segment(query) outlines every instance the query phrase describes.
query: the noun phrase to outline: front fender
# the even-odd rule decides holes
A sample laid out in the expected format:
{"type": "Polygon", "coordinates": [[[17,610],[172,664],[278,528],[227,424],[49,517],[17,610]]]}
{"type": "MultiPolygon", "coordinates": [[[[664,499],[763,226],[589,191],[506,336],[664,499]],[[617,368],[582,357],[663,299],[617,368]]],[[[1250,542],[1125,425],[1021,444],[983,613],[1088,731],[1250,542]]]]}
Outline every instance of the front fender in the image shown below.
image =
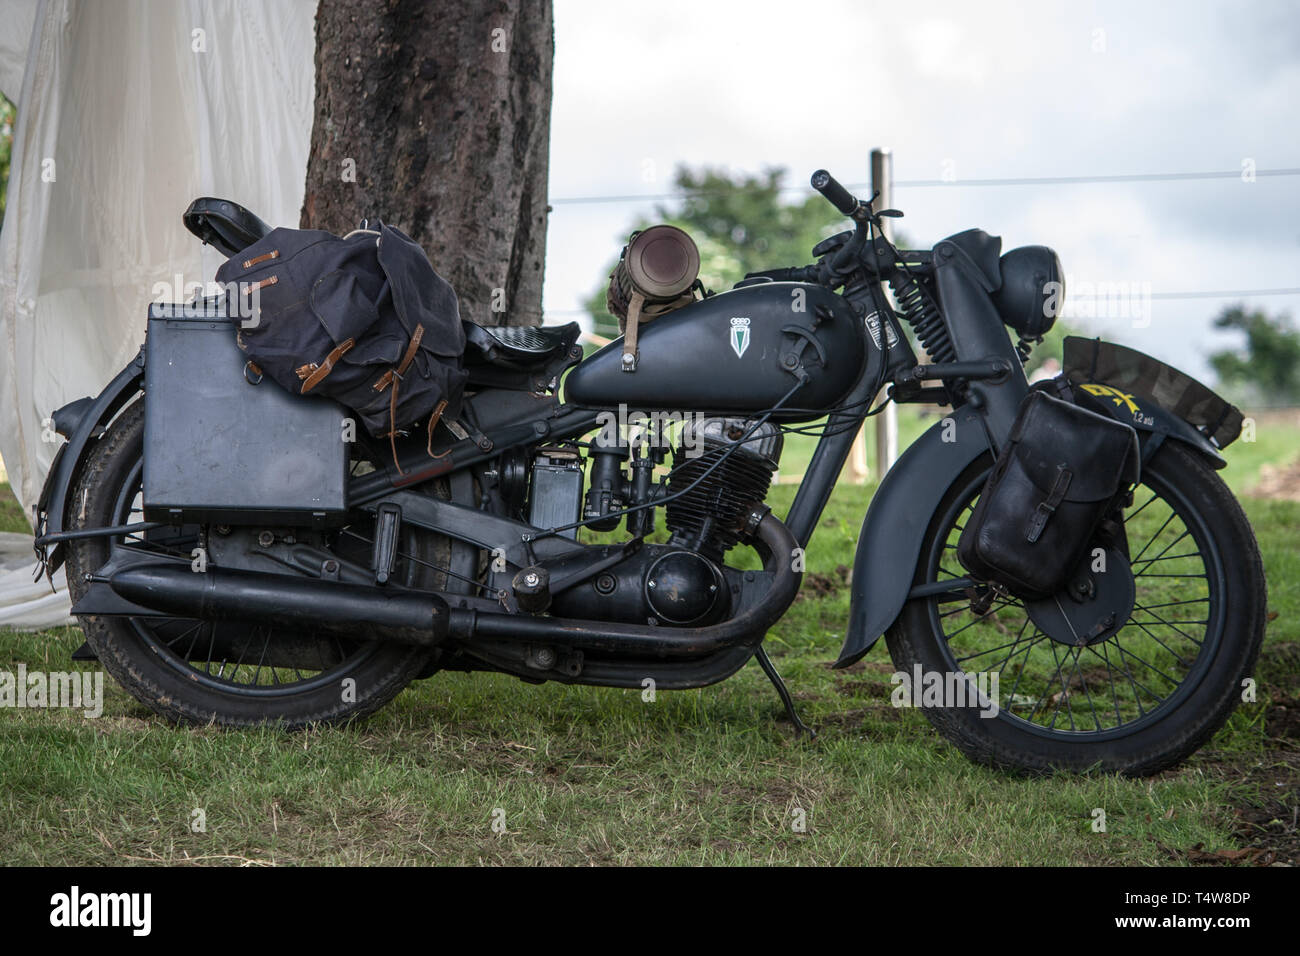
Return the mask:
{"type": "Polygon", "coordinates": [[[1109,385],[1093,383],[1071,385],[1075,401],[1081,406],[1128,424],[1138,431],[1141,445],[1143,463],[1147,462],[1163,442],[1170,437],[1187,445],[1202,455],[1213,468],[1222,469],[1227,462],[1205,433],[1177,415],[1152,401],[1129,394],[1109,385]]]}
{"type": "Polygon", "coordinates": [[[853,567],[850,616],[845,642],[834,668],[847,667],[865,655],[898,616],[910,590],[924,535],[940,500],[970,463],[991,448],[980,416],[968,405],[937,422],[908,448],[886,474],[872,500],[860,533],[853,567]]]}
{"type": "MultiPolygon", "coordinates": [[[[53,416],[56,430],[67,438],[67,442],[60,448],[45,481],[35,509],[37,538],[66,531],[68,497],[94,441],[113,418],[142,388],[146,351],[142,348],[135,358],[94,399],[82,398],[60,409],[53,416]]],[[[57,543],[44,555],[47,573],[52,574],[62,565],[65,556],[62,543],[57,543]]]]}

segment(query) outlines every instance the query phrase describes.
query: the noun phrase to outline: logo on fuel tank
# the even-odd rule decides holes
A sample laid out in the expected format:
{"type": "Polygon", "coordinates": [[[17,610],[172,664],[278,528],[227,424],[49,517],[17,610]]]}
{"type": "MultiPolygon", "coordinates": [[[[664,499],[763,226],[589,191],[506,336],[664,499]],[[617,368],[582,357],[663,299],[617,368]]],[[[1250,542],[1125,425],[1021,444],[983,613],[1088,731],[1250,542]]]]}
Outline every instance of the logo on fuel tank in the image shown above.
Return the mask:
{"type": "Polygon", "coordinates": [[[730,341],[731,347],[738,357],[742,357],[750,343],[750,317],[731,317],[730,322],[730,341]]]}

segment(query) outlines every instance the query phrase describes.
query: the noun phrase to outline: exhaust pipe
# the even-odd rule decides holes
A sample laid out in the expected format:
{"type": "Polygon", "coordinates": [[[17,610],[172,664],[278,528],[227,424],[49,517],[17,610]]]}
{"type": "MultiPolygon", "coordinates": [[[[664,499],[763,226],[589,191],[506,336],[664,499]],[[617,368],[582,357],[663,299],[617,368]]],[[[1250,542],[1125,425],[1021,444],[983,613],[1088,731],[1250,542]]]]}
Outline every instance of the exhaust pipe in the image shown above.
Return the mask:
{"type": "Polygon", "coordinates": [[[696,628],[661,627],[617,622],[605,622],[451,609],[450,638],[465,641],[481,640],[546,643],[605,654],[653,658],[695,659],[743,644],[759,645],[768,630],[784,613],[798,592],[803,574],[794,570],[792,556],[799,543],[784,524],[768,511],[758,523],[753,535],[765,546],[764,569],[775,572],[771,588],[743,614],[717,624],[696,628]]]}
{"type": "Polygon", "coordinates": [[[447,640],[544,643],[601,654],[664,659],[697,659],[740,645],[757,645],[794,599],[803,575],[793,569],[792,554],[799,544],[787,527],[770,513],[765,513],[752,532],[765,549],[764,566],[773,573],[772,585],[757,603],[736,618],[700,628],[679,628],[452,609],[436,594],[225,569],[194,572],[182,564],[147,563],[112,571],[107,582],[115,593],[136,605],[178,617],[240,621],[301,629],[310,628],[329,634],[432,646],[447,640]]]}
{"type": "Polygon", "coordinates": [[[186,565],[150,563],[123,568],[110,575],[108,582],[113,591],[132,603],[178,617],[238,621],[288,628],[307,629],[358,639],[388,640],[427,646],[440,643],[448,634],[448,607],[438,595],[287,576],[223,569],[193,572],[186,565]]]}

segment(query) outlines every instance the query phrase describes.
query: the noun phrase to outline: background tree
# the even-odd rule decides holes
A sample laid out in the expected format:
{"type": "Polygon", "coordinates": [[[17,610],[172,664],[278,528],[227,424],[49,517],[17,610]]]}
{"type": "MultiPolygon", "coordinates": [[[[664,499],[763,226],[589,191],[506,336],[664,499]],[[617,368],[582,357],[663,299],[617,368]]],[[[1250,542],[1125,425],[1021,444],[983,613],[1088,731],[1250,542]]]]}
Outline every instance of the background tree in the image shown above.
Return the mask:
{"type": "Polygon", "coordinates": [[[1245,335],[1242,348],[1222,350],[1210,355],[1209,360],[1224,385],[1235,391],[1247,402],[1268,405],[1287,405],[1300,403],[1300,334],[1287,313],[1272,317],[1260,309],[1248,313],[1243,305],[1238,304],[1224,309],[1214,321],[1215,328],[1238,331],[1245,335]]]}
{"type": "Polygon", "coordinates": [[[553,25],[551,0],[320,0],[316,18],[316,89],[315,114],[301,225],[345,234],[364,217],[377,217],[404,230],[426,250],[435,267],[457,290],[462,316],[484,324],[540,324],[547,217],[547,187],[553,55],[553,25]]]}
{"type": "Polygon", "coordinates": [[[16,111],[12,103],[0,94],[0,223],[2,223],[6,204],[7,186],[11,161],[13,136],[13,125],[16,111]]]}

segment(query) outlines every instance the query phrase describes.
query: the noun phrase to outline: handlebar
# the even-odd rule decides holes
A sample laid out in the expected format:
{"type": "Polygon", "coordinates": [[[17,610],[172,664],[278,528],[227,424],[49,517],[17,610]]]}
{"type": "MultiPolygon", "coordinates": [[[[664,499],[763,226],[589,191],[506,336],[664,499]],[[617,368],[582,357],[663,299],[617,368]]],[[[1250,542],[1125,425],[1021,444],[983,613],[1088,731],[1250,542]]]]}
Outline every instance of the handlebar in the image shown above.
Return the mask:
{"type": "Polygon", "coordinates": [[[902,214],[894,210],[873,211],[871,207],[854,196],[824,168],[812,173],[811,185],[843,214],[855,221],[855,229],[823,241],[812,251],[821,257],[818,262],[808,266],[765,270],[746,274],[745,280],[816,282],[834,289],[843,286],[857,273],[878,281],[887,280],[900,259],[924,267],[930,262],[930,254],[925,252],[899,252],[882,232],[877,239],[872,240],[872,226],[880,227],[880,217],[896,217],[902,214]]]}
{"type": "Polygon", "coordinates": [[[820,169],[813,173],[811,179],[811,186],[820,193],[844,215],[857,219],[862,215],[862,203],[846,189],[825,169],[820,169]]]}

